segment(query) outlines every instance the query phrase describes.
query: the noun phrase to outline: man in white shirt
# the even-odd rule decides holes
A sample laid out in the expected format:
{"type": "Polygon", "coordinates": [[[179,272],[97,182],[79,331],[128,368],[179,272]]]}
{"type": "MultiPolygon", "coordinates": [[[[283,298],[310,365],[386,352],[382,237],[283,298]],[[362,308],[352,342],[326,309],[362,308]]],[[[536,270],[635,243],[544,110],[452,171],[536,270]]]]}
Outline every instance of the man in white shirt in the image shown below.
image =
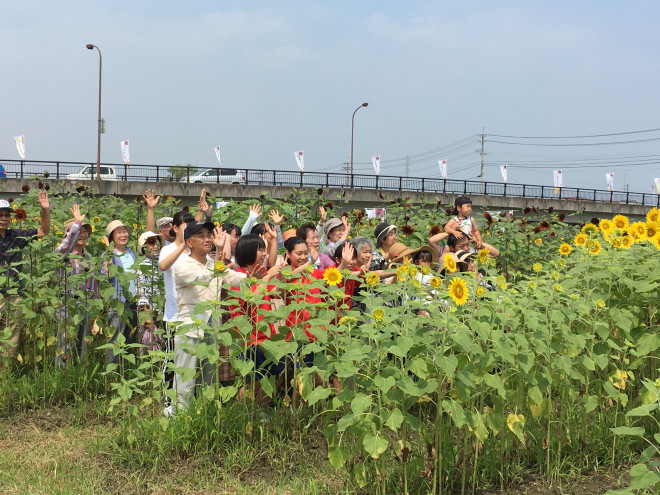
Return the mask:
{"type": "Polygon", "coordinates": [[[221,284],[237,284],[241,277],[231,269],[220,274],[214,273],[214,261],[208,256],[214,244],[217,252],[222,252],[227,240],[227,234],[210,222],[192,222],[186,227],[184,235],[186,245],[189,249],[189,255],[181,256],[174,269],[174,277],[177,294],[178,319],[182,324],[174,339],[175,358],[173,363],[178,370],[186,368],[200,371],[199,375],[184,380],[181,374],[177,371],[175,383],[179,407],[185,407],[193,395],[195,386],[203,382],[208,385],[215,381],[217,372],[216,364],[198,358],[194,347],[203,342],[212,347],[219,345],[215,334],[212,330],[211,309],[196,312],[195,308],[199,302],[216,300],[220,298],[221,284]],[[199,282],[208,282],[208,286],[200,285],[199,282]]]}

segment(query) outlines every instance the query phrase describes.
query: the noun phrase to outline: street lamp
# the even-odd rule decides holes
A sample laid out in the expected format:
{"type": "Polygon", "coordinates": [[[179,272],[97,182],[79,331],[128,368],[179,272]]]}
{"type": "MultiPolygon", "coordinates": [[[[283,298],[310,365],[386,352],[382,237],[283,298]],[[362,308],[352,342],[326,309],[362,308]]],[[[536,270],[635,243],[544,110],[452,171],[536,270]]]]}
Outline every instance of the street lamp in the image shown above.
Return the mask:
{"type": "Polygon", "coordinates": [[[360,108],[369,106],[367,105],[369,104],[365,102],[355,109],[352,116],[351,139],[351,148],[350,165],[351,183],[351,187],[353,187],[353,149],[354,127],[354,118],[356,113],[360,108]]]}
{"type": "Polygon", "coordinates": [[[101,109],[102,67],[102,56],[99,47],[92,44],[86,44],[86,48],[90,50],[96,49],[99,54],[99,98],[98,121],[98,140],[97,151],[96,178],[99,182],[101,180],[100,171],[101,147],[102,121],[101,113],[101,109]]]}

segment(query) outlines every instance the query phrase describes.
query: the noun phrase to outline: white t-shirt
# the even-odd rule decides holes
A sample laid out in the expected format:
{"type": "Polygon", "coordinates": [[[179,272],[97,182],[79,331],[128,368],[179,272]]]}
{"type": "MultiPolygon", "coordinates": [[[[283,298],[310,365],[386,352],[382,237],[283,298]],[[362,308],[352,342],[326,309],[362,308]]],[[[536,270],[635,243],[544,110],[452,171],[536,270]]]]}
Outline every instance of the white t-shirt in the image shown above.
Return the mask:
{"type": "MultiPolygon", "coordinates": [[[[167,322],[173,322],[178,321],[177,300],[177,293],[174,281],[174,266],[180,261],[183,256],[187,256],[187,248],[172,265],[168,270],[164,271],[165,303],[165,308],[163,320],[167,322]]],[[[172,242],[161,249],[159,257],[159,262],[165,259],[177,249],[176,243],[172,242]]]]}

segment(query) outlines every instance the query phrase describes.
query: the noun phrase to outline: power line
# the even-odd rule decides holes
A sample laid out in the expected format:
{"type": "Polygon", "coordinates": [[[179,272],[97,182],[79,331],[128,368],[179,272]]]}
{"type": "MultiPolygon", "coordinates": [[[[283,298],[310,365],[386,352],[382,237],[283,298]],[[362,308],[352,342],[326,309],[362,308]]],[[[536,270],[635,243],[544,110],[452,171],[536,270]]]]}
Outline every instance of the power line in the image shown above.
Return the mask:
{"type": "Polygon", "coordinates": [[[493,140],[487,140],[487,142],[502,144],[505,144],[521,146],[530,146],[553,147],[571,147],[594,146],[626,144],[632,144],[646,142],[660,141],[660,137],[658,138],[653,138],[637,140],[625,141],[602,142],[596,143],[554,143],[550,144],[536,143],[524,143],[493,140]]]}
{"type": "Polygon", "coordinates": [[[604,137],[627,135],[660,131],[660,127],[656,129],[651,129],[632,131],[602,134],[585,135],[567,136],[520,136],[506,135],[488,134],[491,136],[504,138],[525,139],[579,139],[583,138],[604,137]]]}

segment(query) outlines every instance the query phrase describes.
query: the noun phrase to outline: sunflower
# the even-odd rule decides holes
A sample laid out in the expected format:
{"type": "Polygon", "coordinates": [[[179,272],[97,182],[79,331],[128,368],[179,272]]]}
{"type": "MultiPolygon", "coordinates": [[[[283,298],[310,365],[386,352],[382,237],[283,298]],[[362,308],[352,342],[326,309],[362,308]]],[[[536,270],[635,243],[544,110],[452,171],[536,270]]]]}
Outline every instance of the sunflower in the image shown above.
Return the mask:
{"type": "Polygon", "coordinates": [[[97,216],[96,216],[92,218],[92,223],[96,224],[100,222],[102,220],[97,216]]]}
{"type": "Polygon", "coordinates": [[[536,283],[532,281],[528,282],[528,288],[533,291],[534,290],[536,289],[536,283]]]}
{"type": "Polygon", "coordinates": [[[587,237],[584,233],[580,233],[575,236],[573,243],[577,246],[585,246],[587,241],[587,237]]]}
{"type": "Polygon", "coordinates": [[[452,273],[456,272],[457,268],[457,266],[456,262],[453,257],[449,256],[446,256],[444,261],[446,270],[451,273],[452,273]]]}
{"type": "Polygon", "coordinates": [[[647,221],[651,221],[656,223],[660,223],[660,210],[657,209],[659,208],[654,207],[647,213],[646,218],[647,221]]]}
{"type": "Polygon", "coordinates": [[[431,227],[429,234],[430,237],[434,236],[440,233],[441,231],[441,229],[439,225],[435,225],[431,227]]]}
{"type": "Polygon", "coordinates": [[[405,265],[397,268],[396,272],[398,280],[401,282],[405,282],[406,281],[408,276],[408,272],[406,267],[405,265]]]}
{"type": "Polygon", "coordinates": [[[414,265],[412,264],[408,266],[408,273],[410,276],[411,277],[415,277],[417,274],[417,267],[414,265]]]}
{"type": "Polygon", "coordinates": [[[610,220],[606,219],[602,219],[599,224],[599,227],[602,232],[613,233],[615,226],[614,228],[614,223],[610,220]]]}
{"type": "Polygon", "coordinates": [[[414,233],[414,228],[408,225],[404,225],[401,227],[401,231],[403,235],[408,236],[414,233]]]}
{"type": "Polygon", "coordinates": [[[563,258],[561,258],[557,260],[557,262],[558,266],[563,267],[565,266],[566,262],[567,261],[563,258]]]}
{"type": "Polygon", "coordinates": [[[489,257],[490,251],[486,248],[482,248],[478,253],[478,261],[483,264],[487,262],[489,257]]]}
{"type": "Polygon", "coordinates": [[[374,309],[373,313],[372,314],[374,320],[378,322],[381,322],[384,318],[385,314],[383,309],[379,307],[379,308],[374,309]]]}
{"type": "Polygon", "coordinates": [[[588,236],[592,236],[598,233],[599,229],[594,223],[586,223],[581,229],[582,233],[588,236]]]}
{"type": "Polygon", "coordinates": [[[19,208],[14,211],[16,220],[21,221],[23,221],[27,219],[27,214],[25,210],[21,208],[19,208]]]}
{"type": "Polygon", "coordinates": [[[541,271],[542,269],[542,265],[539,263],[535,263],[533,266],[533,270],[537,272],[541,271]]]}
{"type": "Polygon", "coordinates": [[[430,283],[430,285],[433,289],[437,289],[440,287],[441,283],[441,279],[437,277],[432,277],[429,283],[430,283]]]}
{"type": "Polygon", "coordinates": [[[619,214],[615,216],[614,216],[612,220],[612,224],[613,223],[615,228],[623,230],[628,228],[629,224],[629,221],[627,217],[623,215],[619,214]]]}
{"type": "Polygon", "coordinates": [[[352,323],[356,323],[357,322],[357,318],[356,317],[348,316],[344,316],[340,318],[339,323],[341,325],[352,323]]]}
{"type": "Polygon", "coordinates": [[[536,238],[534,242],[537,244],[542,244],[543,242],[544,241],[540,238],[536,238]]]}
{"type": "Polygon", "coordinates": [[[634,222],[629,226],[629,231],[634,240],[639,241],[643,240],[646,236],[646,222],[634,222]]]}
{"type": "Polygon", "coordinates": [[[622,237],[621,237],[618,236],[611,239],[611,245],[616,249],[621,249],[622,247],[622,237]]]}
{"type": "Polygon", "coordinates": [[[660,236],[656,236],[653,240],[653,244],[656,248],[656,249],[660,250],[660,236]]]}
{"type": "Polygon", "coordinates": [[[624,249],[629,249],[632,245],[634,241],[634,239],[633,238],[629,236],[626,236],[621,238],[621,247],[624,249]]]}
{"type": "Polygon", "coordinates": [[[602,248],[601,244],[598,240],[594,240],[592,245],[589,250],[590,255],[596,255],[600,253],[602,248]]]}
{"type": "Polygon", "coordinates": [[[596,301],[596,305],[600,308],[604,308],[605,306],[606,305],[604,300],[600,299],[596,301]]]}
{"type": "Polygon", "coordinates": [[[660,234],[660,225],[657,223],[653,221],[647,221],[646,224],[646,237],[649,241],[653,241],[654,238],[660,234]]]}
{"type": "Polygon", "coordinates": [[[219,260],[214,263],[214,268],[216,272],[224,272],[226,268],[224,262],[219,260]]]}
{"type": "Polygon", "coordinates": [[[423,275],[428,275],[430,273],[430,269],[429,266],[422,266],[421,271],[423,275]]]}
{"type": "Polygon", "coordinates": [[[374,286],[378,284],[380,280],[380,278],[377,273],[373,272],[369,272],[371,273],[368,273],[365,280],[366,280],[367,285],[372,286],[374,286]]]}
{"type": "Polygon", "coordinates": [[[547,230],[551,227],[550,223],[547,220],[543,220],[539,225],[542,230],[547,230]]]}
{"type": "Polygon", "coordinates": [[[30,190],[30,186],[28,184],[24,184],[22,187],[22,192],[24,193],[28,193],[30,190]]]}
{"type": "Polygon", "coordinates": [[[326,269],[324,273],[323,278],[327,284],[331,286],[335,286],[342,282],[342,276],[339,270],[335,267],[331,267],[326,269]]]}
{"type": "Polygon", "coordinates": [[[482,297],[485,293],[486,292],[484,288],[485,287],[480,286],[476,289],[475,293],[477,297],[482,297]]]}
{"type": "Polygon", "coordinates": [[[559,253],[562,255],[567,256],[571,253],[572,249],[570,245],[566,243],[564,243],[560,245],[559,249],[559,253]]]}
{"type": "Polygon", "coordinates": [[[562,286],[559,284],[554,284],[553,289],[558,292],[562,292],[563,290],[562,286]]]}
{"type": "Polygon", "coordinates": [[[461,306],[467,302],[469,293],[466,282],[462,279],[458,277],[454,277],[451,282],[449,289],[449,295],[453,300],[457,306],[461,306]]]}

